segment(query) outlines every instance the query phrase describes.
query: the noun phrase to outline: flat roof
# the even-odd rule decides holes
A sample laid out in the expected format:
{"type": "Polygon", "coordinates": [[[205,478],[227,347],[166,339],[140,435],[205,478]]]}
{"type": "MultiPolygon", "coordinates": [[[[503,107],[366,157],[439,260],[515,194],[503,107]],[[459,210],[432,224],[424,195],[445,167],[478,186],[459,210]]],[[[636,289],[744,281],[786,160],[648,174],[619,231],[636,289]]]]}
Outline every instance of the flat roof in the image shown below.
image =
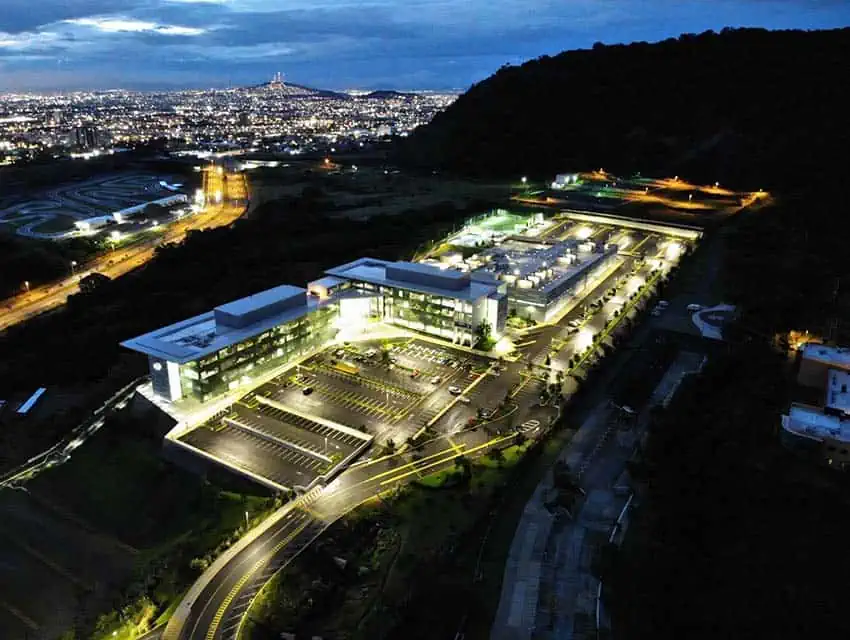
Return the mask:
{"type": "Polygon", "coordinates": [[[471,279],[468,273],[436,267],[431,265],[407,262],[392,262],[371,258],[362,258],[326,271],[331,276],[413,291],[450,298],[472,301],[485,297],[498,290],[499,284],[496,280],[471,279]]]}
{"type": "Polygon", "coordinates": [[[800,404],[792,404],[787,416],[783,416],[783,426],[788,430],[809,437],[819,439],[830,438],[850,442],[850,420],[842,420],[839,416],[824,414],[822,409],[800,404]]]}
{"type": "Polygon", "coordinates": [[[157,358],[181,364],[196,360],[231,345],[236,344],[260,334],[273,327],[293,321],[321,307],[324,303],[306,296],[305,290],[285,285],[217,307],[213,310],[130,339],[120,344],[127,348],[157,358]],[[217,322],[223,308],[236,312],[236,317],[248,318],[249,322],[235,325],[217,322]],[[293,301],[290,306],[274,307],[275,302],[293,301]],[[255,318],[250,315],[259,311],[261,315],[255,318]],[[303,302],[298,302],[298,296],[303,296],[303,302]]]}
{"type": "Polygon", "coordinates": [[[814,360],[844,368],[850,368],[850,349],[840,347],[821,344],[807,344],[803,347],[802,356],[805,359],[814,360]]]}
{"type": "Polygon", "coordinates": [[[238,317],[245,316],[255,312],[264,310],[283,301],[289,301],[304,293],[305,289],[289,285],[282,285],[233,301],[215,307],[215,311],[220,311],[238,317]]]}

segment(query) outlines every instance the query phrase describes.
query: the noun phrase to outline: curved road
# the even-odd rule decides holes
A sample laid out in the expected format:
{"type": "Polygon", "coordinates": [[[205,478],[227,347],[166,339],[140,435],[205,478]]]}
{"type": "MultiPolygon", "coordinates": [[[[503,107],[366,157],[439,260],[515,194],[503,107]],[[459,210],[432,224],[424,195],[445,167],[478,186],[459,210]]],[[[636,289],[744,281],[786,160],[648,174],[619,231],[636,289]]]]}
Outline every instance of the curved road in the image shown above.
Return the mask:
{"type": "MultiPolygon", "coordinates": [[[[417,453],[419,458],[415,461],[404,451],[355,464],[326,486],[309,492],[278,512],[276,522],[241,551],[235,554],[225,566],[214,575],[193,601],[182,603],[190,609],[182,622],[175,616],[163,636],[167,639],[196,640],[235,640],[252,599],[274,573],[296,556],[332,523],[367,500],[374,498],[427,474],[454,466],[456,458],[462,455],[471,458],[486,454],[492,447],[506,444],[515,438],[515,433],[491,436],[483,428],[438,438],[427,443],[417,453]]],[[[481,374],[488,384],[488,396],[503,398],[519,379],[523,364],[511,363],[501,375],[481,374]]],[[[515,423],[535,418],[543,425],[556,410],[526,402],[498,420],[515,423]]],[[[447,424],[454,424],[463,408],[454,404],[439,420],[447,424]]]]}
{"type": "MultiPolygon", "coordinates": [[[[209,580],[192,601],[184,600],[163,634],[163,640],[236,640],[253,598],[276,571],[293,559],[332,523],[365,501],[401,486],[423,475],[453,466],[460,455],[472,458],[485,454],[493,447],[507,442],[515,437],[513,433],[491,437],[483,428],[438,438],[426,444],[418,453],[421,457],[414,461],[403,452],[355,464],[324,488],[315,489],[285,507],[274,516],[277,520],[225,563],[223,567],[209,570],[196,585],[209,580]]],[[[535,418],[543,426],[557,410],[537,404],[536,394],[524,389],[530,377],[522,375],[528,365],[519,361],[507,364],[500,376],[485,372],[488,396],[495,405],[509,392],[517,408],[500,420],[516,425],[535,418]]],[[[572,309],[552,325],[537,325],[542,331],[535,331],[528,349],[522,353],[527,362],[539,360],[543,351],[551,348],[553,338],[559,333],[571,345],[563,351],[572,353],[581,342],[581,335],[565,331],[570,321],[581,318],[580,309],[572,309]]],[[[627,314],[613,315],[613,309],[605,307],[591,319],[596,331],[610,332],[627,314]],[[611,325],[606,324],[614,317],[620,318],[611,325]]],[[[632,261],[627,259],[615,273],[604,274],[591,290],[588,300],[612,286],[612,280],[627,272],[632,261]]],[[[439,420],[441,433],[462,418],[460,406],[453,404],[439,420]]],[[[643,265],[638,274],[649,279],[650,265],[643,265]]],[[[653,241],[647,247],[652,254],[659,249],[653,241]]],[[[642,295],[629,304],[636,305],[642,295]]]]}

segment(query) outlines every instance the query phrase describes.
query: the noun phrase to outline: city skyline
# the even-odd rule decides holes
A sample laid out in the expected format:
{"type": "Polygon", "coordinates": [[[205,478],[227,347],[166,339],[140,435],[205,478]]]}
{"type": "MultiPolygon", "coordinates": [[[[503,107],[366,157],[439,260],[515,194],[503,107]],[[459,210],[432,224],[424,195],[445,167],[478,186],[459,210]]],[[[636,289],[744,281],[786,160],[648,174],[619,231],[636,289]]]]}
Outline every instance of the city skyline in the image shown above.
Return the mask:
{"type": "Polygon", "coordinates": [[[647,0],[638,15],[626,0],[556,2],[504,0],[484,7],[474,3],[460,7],[440,1],[398,3],[394,0],[379,0],[364,4],[341,0],[287,3],[285,10],[270,0],[43,0],[36,4],[20,0],[5,0],[0,23],[0,92],[111,89],[158,90],[239,86],[261,83],[281,69],[289,82],[330,89],[463,89],[495,72],[500,66],[566,50],[621,42],[650,41],[727,27],[747,27],[817,29],[850,25],[850,5],[832,0],[719,0],[715,2],[647,0]]]}

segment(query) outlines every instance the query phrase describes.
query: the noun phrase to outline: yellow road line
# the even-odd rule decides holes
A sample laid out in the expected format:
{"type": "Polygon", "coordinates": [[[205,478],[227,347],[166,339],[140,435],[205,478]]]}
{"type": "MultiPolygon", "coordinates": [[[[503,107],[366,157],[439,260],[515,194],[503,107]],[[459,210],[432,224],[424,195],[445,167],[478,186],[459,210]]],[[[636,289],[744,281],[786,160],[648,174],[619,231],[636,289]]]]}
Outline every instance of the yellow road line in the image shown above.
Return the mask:
{"type": "Polygon", "coordinates": [[[222,602],[214,617],[206,635],[206,640],[214,640],[217,630],[226,611],[239,592],[260,568],[278,552],[306,528],[311,521],[307,520],[279,543],[267,554],[255,563],[248,572],[246,572],[234,586],[222,602]]]}
{"type": "Polygon", "coordinates": [[[419,467],[413,471],[409,471],[398,476],[383,481],[379,484],[384,485],[389,484],[425,470],[445,463],[462,455],[470,454],[498,443],[512,439],[515,437],[512,433],[511,435],[493,439],[483,444],[467,450],[462,453],[451,452],[451,456],[445,460],[433,462],[427,465],[419,467]]]}
{"type": "Polygon", "coordinates": [[[461,454],[462,452],[462,448],[455,443],[451,438],[452,437],[448,437],[447,440],[451,446],[457,453],[461,454]]]}
{"type": "Polygon", "coordinates": [[[524,375],[521,383],[510,395],[511,398],[515,397],[527,384],[534,376],[528,375],[524,375]]]}

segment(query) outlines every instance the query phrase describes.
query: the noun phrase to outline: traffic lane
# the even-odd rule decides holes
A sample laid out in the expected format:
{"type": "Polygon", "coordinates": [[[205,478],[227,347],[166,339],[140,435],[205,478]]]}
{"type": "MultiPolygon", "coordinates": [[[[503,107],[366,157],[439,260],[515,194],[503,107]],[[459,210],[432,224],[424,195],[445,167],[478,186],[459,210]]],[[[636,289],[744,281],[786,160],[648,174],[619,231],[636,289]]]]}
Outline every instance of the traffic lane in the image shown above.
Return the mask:
{"type": "MultiPolygon", "coordinates": [[[[247,576],[247,580],[241,585],[237,584],[233,591],[232,600],[224,606],[219,624],[215,628],[214,638],[220,640],[237,640],[241,621],[254,597],[279,569],[288,563],[305,548],[311,544],[324,530],[328,524],[311,518],[291,535],[293,539],[282,541],[286,543],[279,549],[274,548],[268,553],[262,564],[247,576]]],[[[209,639],[209,632],[205,637],[209,639]]]]}
{"type": "Polygon", "coordinates": [[[190,638],[194,640],[204,640],[220,607],[239,581],[250,572],[257,562],[268,556],[270,552],[312,518],[308,513],[293,510],[271,528],[261,534],[247,547],[241,550],[201,591],[191,606],[190,613],[183,627],[182,638],[190,638]]]}
{"type": "MultiPolygon", "coordinates": [[[[225,217],[223,212],[200,217],[193,224],[184,226],[174,232],[153,240],[142,247],[134,247],[121,251],[105,254],[92,263],[86,266],[86,273],[96,271],[112,278],[119,277],[137,268],[151,259],[154,255],[156,246],[164,242],[175,242],[181,240],[189,230],[201,228],[213,222],[217,226],[231,222],[241,215],[241,210],[234,209],[225,217]],[[218,216],[224,216],[224,220],[219,220],[218,216]],[[239,216],[234,214],[240,210],[239,216]]],[[[69,295],[77,292],[78,281],[75,276],[57,284],[45,285],[7,300],[5,304],[9,311],[0,318],[0,330],[66,303],[69,295]]]]}

